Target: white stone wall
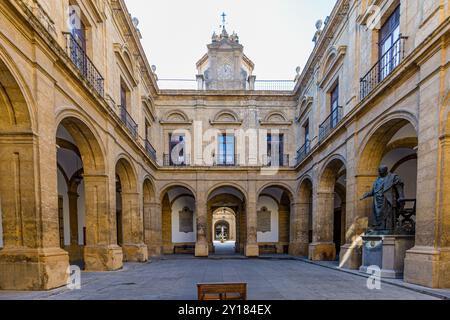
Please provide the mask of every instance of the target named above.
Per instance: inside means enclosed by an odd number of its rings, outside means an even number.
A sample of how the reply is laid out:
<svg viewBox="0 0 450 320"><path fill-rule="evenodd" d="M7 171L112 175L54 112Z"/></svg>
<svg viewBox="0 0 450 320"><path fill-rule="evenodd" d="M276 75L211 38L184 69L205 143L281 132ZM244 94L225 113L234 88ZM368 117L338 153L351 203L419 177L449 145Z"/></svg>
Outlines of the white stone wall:
<svg viewBox="0 0 450 320"><path fill-rule="evenodd" d="M264 243L279 242L279 215L278 210L279 210L277 202L273 199L262 195L259 199L257 207L257 211L260 211L265 206L271 213L271 231L266 233L258 232L257 235L257 241L260 243Z"/></svg>
<svg viewBox="0 0 450 320"><path fill-rule="evenodd" d="M179 197L172 205L172 243L189 243L196 242L196 223L195 204L195 200L191 197ZM187 207L194 212L193 223L193 228L194 232L190 233L184 233L179 231L179 212L183 210L186 206Z"/></svg>

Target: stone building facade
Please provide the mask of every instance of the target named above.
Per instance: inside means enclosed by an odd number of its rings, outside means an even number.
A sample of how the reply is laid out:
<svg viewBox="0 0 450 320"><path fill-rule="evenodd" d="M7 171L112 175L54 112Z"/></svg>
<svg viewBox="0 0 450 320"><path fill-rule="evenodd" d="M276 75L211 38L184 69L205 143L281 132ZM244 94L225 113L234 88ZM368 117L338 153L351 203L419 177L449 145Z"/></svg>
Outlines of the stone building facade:
<svg viewBox="0 0 450 320"><path fill-rule="evenodd" d="M413 1L399 0L339 0L324 25L318 24L314 50L302 72L297 73L293 90L261 90L253 74L253 62L245 55L237 34L228 35L224 27L220 35L214 34L207 53L198 63L197 90L162 90L140 44L140 33L122 0L6 0L0 2L0 289L38 290L55 288L66 284L68 265L76 264L90 271L112 271L120 269L125 261L143 262L162 254L184 253L204 257L214 254L213 215L222 208L235 215L236 253L254 257L267 253L287 253L316 260L340 260L342 268L357 269L361 264L361 236L367 228L371 208L370 201L360 201L361 196L370 189L382 162L405 179L406 195L417 210L415 247L408 251L404 260L406 282L437 288L450 288L450 100L449 46L450 2L446 0Z"/></svg>

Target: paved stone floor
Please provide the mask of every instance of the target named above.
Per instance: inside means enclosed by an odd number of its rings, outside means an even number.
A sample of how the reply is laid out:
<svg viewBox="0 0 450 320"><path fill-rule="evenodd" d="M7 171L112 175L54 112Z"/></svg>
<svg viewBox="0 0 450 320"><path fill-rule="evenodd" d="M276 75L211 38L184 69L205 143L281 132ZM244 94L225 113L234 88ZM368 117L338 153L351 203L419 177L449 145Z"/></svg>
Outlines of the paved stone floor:
<svg viewBox="0 0 450 320"><path fill-rule="evenodd" d="M144 264L126 264L123 270L110 273L82 273L82 290L70 291L66 288L58 289L48 292L10 292L0 291L0 300L9 299L18 300L22 299L91 300L131 299L146 300L196 300L196 284L204 282L248 282L249 299L256 300L271 300L354 299L358 300L375 299L427 300L435 297L383 282L381 290L368 290L366 285L367 279L363 277L300 261L285 259L199 259L187 257L170 257Z"/></svg>

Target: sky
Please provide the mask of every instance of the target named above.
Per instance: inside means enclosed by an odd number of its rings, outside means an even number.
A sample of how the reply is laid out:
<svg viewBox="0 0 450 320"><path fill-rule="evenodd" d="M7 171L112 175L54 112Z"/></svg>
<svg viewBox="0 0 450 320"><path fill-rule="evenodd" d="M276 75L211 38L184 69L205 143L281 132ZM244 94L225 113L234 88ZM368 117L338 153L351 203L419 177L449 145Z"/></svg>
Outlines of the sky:
<svg viewBox="0 0 450 320"><path fill-rule="evenodd" d="M337 0L171 0L125 0L131 15L139 20L139 29L143 37L142 43L150 64L157 67L156 73L160 79L195 79L196 71L196 63L207 51L206 45L210 43L213 31L220 32L221 14L226 13L226 28L229 33L236 31L244 48L244 52L255 64L254 74L260 80L294 80L296 66L304 67L314 46L312 39L316 30L315 25L317 20L327 18Z"/></svg>

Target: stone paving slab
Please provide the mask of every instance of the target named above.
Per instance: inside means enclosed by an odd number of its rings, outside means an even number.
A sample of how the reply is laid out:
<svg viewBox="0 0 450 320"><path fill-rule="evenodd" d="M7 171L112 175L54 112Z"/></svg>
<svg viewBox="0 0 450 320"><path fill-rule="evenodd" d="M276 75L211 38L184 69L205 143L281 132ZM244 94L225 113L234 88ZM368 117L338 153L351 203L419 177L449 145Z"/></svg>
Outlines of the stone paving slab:
<svg viewBox="0 0 450 320"><path fill-rule="evenodd" d="M0 300L186 300L197 300L196 284L207 282L248 282L249 299L254 300L433 300L438 298L428 294L419 292L384 282L381 290L367 290L367 278L296 260L283 258L279 259L272 258L266 259L224 259L220 260L208 259L199 259L175 256L156 260L150 263L142 264L128 263L121 271L105 273L82 273L82 289L73 291L63 288L47 292L10 292L0 291Z"/></svg>

